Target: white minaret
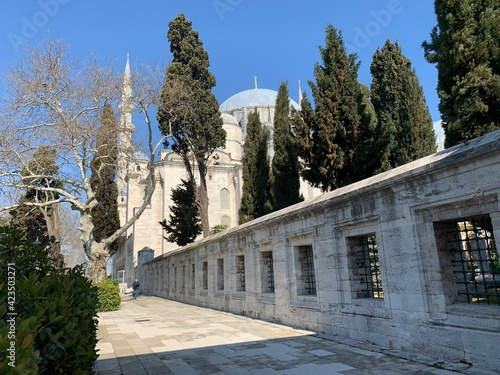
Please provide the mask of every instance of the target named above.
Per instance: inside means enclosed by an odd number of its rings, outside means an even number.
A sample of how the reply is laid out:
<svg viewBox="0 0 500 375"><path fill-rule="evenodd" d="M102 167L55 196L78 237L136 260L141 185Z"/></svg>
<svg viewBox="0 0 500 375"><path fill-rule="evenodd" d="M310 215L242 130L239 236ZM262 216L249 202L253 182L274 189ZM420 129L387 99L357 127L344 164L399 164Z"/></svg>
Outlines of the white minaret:
<svg viewBox="0 0 500 375"><path fill-rule="evenodd" d="M118 156L118 179L117 184L119 193L126 185L127 187L126 178L130 171L130 162L133 151L132 137L135 130L135 128L132 122L133 107L132 100L132 86L129 59L129 55L127 52L127 57L123 80L122 93L122 100L119 106L120 116L120 125L118 133L118 143L119 147Z"/></svg>
<svg viewBox="0 0 500 375"><path fill-rule="evenodd" d="M303 98L303 93L302 93L300 80L298 80L298 102L299 106L301 106L301 102Z"/></svg>

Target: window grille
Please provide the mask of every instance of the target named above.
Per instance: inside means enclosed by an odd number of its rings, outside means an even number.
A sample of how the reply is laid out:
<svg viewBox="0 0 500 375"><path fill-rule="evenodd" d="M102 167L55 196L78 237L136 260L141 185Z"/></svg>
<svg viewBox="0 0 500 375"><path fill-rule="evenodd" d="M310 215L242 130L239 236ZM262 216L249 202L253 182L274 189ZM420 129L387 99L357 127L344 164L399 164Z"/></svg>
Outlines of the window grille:
<svg viewBox="0 0 500 375"><path fill-rule="evenodd" d="M191 290L195 290L195 279L196 281L195 274L195 263L191 264Z"/></svg>
<svg viewBox="0 0 500 375"><path fill-rule="evenodd" d="M271 250L266 252L262 252L262 261L263 269L262 267L263 281L263 293L275 293L274 279L273 258Z"/></svg>
<svg viewBox="0 0 500 375"><path fill-rule="evenodd" d="M449 243L452 256L453 273L455 277L455 282L458 287L458 295L463 297L461 300L471 303L494 305L500 305L500 258L496 248L491 220L488 216L488 218L471 218L458 221L454 224L455 229L449 232Z"/></svg>
<svg viewBox="0 0 500 375"><path fill-rule="evenodd" d="M236 259L236 266L237 286L237 291L245 291L245 261L244 256L237 256Z"/></svg>
<svg viewBox="0 0 500 375"><path fill-rule="evenodd" d="M203 290L208 290L208 262L204 261L202 265L203 281Z"/></svg>
<svg viewBox="0 0 500 375"><path fill-rule="evenodd" d="M313 249L310 245L308 246L300 246L298 250L299 252L299 260L301 271L301 275L302 287L300 292L299 290L299 294L306 295L316 295L316 281L315 277L314 262Z"/></svg>
<svg viewBox="0 0 500 375"><path fill-rule="evenodd" d="M183 291L185 290L186 276L186 266L184 265L182 266L181 283L181 290Z"/></svg>
<svg viewBox="0 0 500 375"><path fill-rule="evenodd" d="M220 290L224 290L224 261L221 257L220 259L217 259L217 289Z"/></svg>
<svg viewBox="0 0 500 375"><path fill-rule="evenodd" d="M177 288L177 268L178 267L174 266L174 290L178 289Z"/></svg>
<svg viewBox="0 0 500 375"><path fill-rule="evenodd" d="M361 287L358 297L371 298L382 298L384 297L382 285L382 281L380 268L378 248L375 235L370 235L356 238L357 253Z"/></svg>

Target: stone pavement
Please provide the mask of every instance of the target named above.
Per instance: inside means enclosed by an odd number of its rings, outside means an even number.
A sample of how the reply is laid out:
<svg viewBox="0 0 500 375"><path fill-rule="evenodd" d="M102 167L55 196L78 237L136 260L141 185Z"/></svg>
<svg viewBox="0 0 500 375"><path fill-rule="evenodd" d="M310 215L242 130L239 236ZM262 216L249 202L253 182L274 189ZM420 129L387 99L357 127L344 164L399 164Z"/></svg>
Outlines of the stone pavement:
<svg viewBox="0 0 500 375"><path fill-rule="evenodd" d="M459 373L347 345L319 337L313 332L305 331L227 313L180 303L155 297L140 297L133 301L130 296L124 296L120 311L100 313L98 335L100 339L98 346L100 356L96 366L97 375L121 375L172 374L179 375L216 374L241 375L250 374L269 375L273 374L296 375L334 375L338 374L351 375L379 374L384 375L400 374L439 375L450 375Z"/></svg>

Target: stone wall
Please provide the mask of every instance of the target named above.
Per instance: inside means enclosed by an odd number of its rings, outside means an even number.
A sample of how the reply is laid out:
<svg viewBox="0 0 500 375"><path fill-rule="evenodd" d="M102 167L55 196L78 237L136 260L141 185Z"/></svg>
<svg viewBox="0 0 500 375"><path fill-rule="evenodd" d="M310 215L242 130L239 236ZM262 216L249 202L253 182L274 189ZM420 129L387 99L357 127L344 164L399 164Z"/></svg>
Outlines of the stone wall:
<svg viewBox="0 0 500 375"><path fill-rule="evenodd" d="M276 212L153 259L140 267L139 273L144 293L326 333L343 339L360 341L384 348L455 365L473 365L467 372L481 374L496 373L500 367L498 352L500 345L500 273L495 272L499 257L500 219L499 204L500 182L500 130L395 169ZM488 246L473 253L474 246Z"/></svg>

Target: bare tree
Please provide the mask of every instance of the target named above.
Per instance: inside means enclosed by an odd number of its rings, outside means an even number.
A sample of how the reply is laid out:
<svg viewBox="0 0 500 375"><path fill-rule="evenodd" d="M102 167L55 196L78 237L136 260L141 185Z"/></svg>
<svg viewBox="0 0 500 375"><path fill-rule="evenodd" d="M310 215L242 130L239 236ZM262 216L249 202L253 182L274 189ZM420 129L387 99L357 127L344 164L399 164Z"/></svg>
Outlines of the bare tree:
<svg viewBox="0 0 500 375"><path fill-rule="evenodd" d="M0 186L4 191L35 189L52 193L58 198L39 203L30 201L25 204L41 207L67 203L80 214L79 231L84 250L90 262L89 276L94 280L102 280L106 274L107 246L117 239L138 219L148 205L155 188L154 156L163 139L153 146L152 126L148 110L156 103L161 85L160 75L149 69L133 75L131 84L134 89L128 104L137 112L143 115L149 135L148 149L149 155L147 189L143 203L119 230L99 242L94 240L91 210L97 203L94 191L90 183L90 164L96 151L96 136L102 110L106 103L117 104L122 92L123 77L110 66L100 66L94 57L82 62L69 59L68 47L61 41L48 41L37 48L27 48L26 57L10 70L6 79L6 96L0 99ZM58 174L53 176L36 174L28 168L28 162L40 146L49 146L57 151ZM37 186L30 183L38 179L54 179L61 183L58 188ZM14 203L0 209L4 211L16 208ZM125 150L125 154L132 158L131 150Z"/></svg>

